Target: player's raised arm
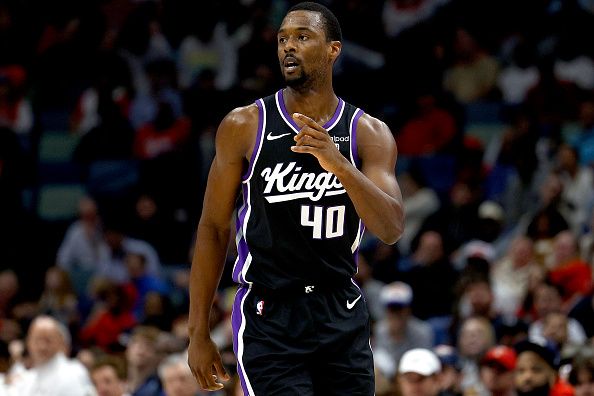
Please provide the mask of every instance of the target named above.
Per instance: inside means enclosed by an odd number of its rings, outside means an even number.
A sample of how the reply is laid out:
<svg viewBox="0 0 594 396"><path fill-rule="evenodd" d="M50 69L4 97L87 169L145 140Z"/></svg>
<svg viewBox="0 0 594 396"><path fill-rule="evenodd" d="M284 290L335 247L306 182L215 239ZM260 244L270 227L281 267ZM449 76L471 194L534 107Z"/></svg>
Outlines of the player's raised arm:
<svg viewBox="0 0 594 396"><path fill-rule="evenodd" d="M364 113L359 119L357 127L357 142L358 152L362 165L361 172L356 168L343 156L339 153L326 131L320 125L310 118L297 113L292 116L301 128L300 133L295 136L296 145L291 149L296 152L313 154L323 168L335 174L347 192L359 216L367 228L385 243L392 244L398 240L403 232L404 218L402 195L395 176L395 168L397 156L397 150L395 141L387 125L383 122Z"/></svg>
<svg viewBox="0 0 594 396"><path fill-rule="evenodd" d="M224 386L215 380L229 380L223 367L219 353L209 334L209 319L214 296L223 270L229 239L232 216L241 180L241 175L255 139L258 120L258 108L254 105L237 109L227 115L218 128L216 140L216 154L210 169L201 217L198 227L196 243L191 271L189 323L190 341L188 353L188 362L196 379L204 390L217 390Z"/></svg>

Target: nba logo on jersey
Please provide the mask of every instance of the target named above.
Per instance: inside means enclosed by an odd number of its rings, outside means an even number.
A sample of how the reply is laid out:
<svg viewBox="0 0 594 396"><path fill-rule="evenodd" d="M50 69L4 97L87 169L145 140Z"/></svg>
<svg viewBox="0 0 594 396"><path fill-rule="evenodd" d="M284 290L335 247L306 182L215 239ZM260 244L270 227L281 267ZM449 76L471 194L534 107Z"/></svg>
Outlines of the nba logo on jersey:
<svg viewBox="0 0 594 396"><path fill-rule="evenodd" d="M257 314L259 315L263 315L264 303L264 301L262 300L257 303Z"/></svg>

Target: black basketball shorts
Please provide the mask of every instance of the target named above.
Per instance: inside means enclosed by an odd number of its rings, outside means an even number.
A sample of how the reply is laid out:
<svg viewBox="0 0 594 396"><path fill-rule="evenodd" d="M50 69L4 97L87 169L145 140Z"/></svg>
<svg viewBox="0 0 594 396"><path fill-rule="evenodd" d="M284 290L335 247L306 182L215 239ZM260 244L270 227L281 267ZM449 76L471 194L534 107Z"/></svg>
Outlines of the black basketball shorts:
<svg viewBox="0 0 594 396"><path fill-rule="evenodd" d="M323 396L339 395L344 396L374 396L374 376L373 357L369 342L370 332L369 315L365 300L360 290L353 281L339 287L325 289L312 285L287 292L280 291L270 292L254 286L241 285L236 295L232 315L234 349L238 362L238 371L245 396L306 396L310 395Z"/></svg>

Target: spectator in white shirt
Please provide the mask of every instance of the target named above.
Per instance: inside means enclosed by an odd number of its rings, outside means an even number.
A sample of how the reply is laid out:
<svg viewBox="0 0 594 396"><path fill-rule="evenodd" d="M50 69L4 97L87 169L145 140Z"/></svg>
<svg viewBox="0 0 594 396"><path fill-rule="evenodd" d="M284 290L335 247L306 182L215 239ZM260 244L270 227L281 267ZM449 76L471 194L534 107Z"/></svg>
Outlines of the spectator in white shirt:
<svg viewBox="0 0 594 396"><path fill-rule="evenodd" d="M32 322L27 335L26 345L30 355L32 365L30 369L21 368L13 371L14 375L8 389L8 396L95 396L95 392L86 369L80 362L68 358L67 354L70 349L70 335L68 331L62 324L52 317L48 316L39 316Z"/></svg>

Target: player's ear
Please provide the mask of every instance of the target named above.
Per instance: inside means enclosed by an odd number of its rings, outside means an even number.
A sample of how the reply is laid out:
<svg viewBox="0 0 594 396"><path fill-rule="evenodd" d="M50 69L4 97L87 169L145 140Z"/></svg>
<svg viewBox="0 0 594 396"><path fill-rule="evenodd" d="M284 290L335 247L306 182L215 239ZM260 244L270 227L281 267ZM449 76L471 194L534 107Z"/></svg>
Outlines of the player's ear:
<svg viewBox="0 0 594 396"><path fill-rule="evenodd" d="M342 43L339 41L330 41L329 50L329 57L332 62L332 63L337 59L340 54L342 46Z"/></svg>

